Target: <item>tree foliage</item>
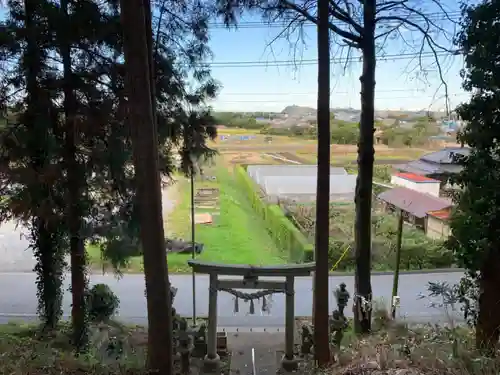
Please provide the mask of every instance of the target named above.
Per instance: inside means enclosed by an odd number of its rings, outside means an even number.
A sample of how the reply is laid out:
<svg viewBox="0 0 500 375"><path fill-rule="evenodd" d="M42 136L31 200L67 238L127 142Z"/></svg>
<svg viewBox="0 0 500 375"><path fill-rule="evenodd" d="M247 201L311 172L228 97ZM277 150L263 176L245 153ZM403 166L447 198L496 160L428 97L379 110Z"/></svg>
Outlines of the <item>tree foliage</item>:
<svg viewBox="0 0 500 375"><path fill-rule="evenodd" d="M500 117L500 69L495 62L500 50L500 44L496 36L500 31L500 3L485 1L483 3L465 8L462 29L457 42L465 57L465 68L462 74L464 79L464 88L473 94L470 101L457 108L457 113L468 124L458 135L458 140L471 148L470 156L459 159L463 166L463 171L453 180L460 188L455 197L457 206L451 222L452 236L450 244L460 265L466 268L474 286L476 281L479 287L477 325L477 346L492 349L499 339L500 309L497 304L500 297L500 220L500 149L498 142L500 135L499 121Z"/></svg>
<svg viewBox="0 0 500 375"><path fill-rule="evenodd" d="M136 190L130 130L124 121L127 115L127 97L124 87L123 44L119 8L115 1L67 1L67 12L63 2L26 0L25 4L15 1L8 2L7 16L0 24L0 101L3 118L10 118L1 132L0 171L1 219L18 219L32 232L31 243L38 260L36 268L40 279L39 307L48 325L55 325L61 314L61 278L70 236L102 245L103 255L117 266L123 265L128 257L139 252ZM214 120L205 102L216 95L218 87L204 61L210 54L208 47L208 9L195 1L186 0L182 2L160 1L155 4L153 59L154 63L157 133L161 174L168 177L174 171L173 154L179 151L182 162L182 170L187 171L192 161L191 154L210 156L214 153L206 146L206 140L215 136ZM76 185L78 210L69 210L68 191L71 166L78 166ZM70 231L68 218L82 222ZM65 99L69 92L77 99L73 106ZM74 163L68 165L69 145Z"/></svg>
<svg viewBox="0 0 500 375"><path fill-rule="evenodd" d="M359 124L355 122L351 122L333 119L330 120L330 135L331 143L336 144L357 144L359 137ZM286 128L265 128L260 132L263 134L299 137L310 139L317 139L317 126L315 122L311 124L302 126L297 126L297 125Z"/></svg>
<svg viewBox="0 0 500 375"><path fill-rule="evenodd" d="M232 127L247 129L261 129L268 125L271 120L272 116L269 114L264 113L248 114L233 112L214 112L214 118L217 125L222 125L226 127ZM264 117L265 115L265 120L264 119L257 120L258 117Z"/></svg>
<svg viewBox="0 0 500 375"><path fill-rule="evenodd" d="M392 125L383 129L380 138L383 144L390 146L390 147L401 146L413 147L425 145L429 142L429 137L434 136L439 134L439 128L435 122L429 122L426 117L418 120L414 123L410 123L410 127L402 127L400 122L398 121Z"/></svg>
<svg viewBox="0 0 500 375"><path fill-rule="evenodd" d="M19 219L28 227L31 237L31 247L37 260L35 270L37 274L38 306L39 313L46 328L53 329L62 314L62 277L66 240L66 227L63 213L64 201L64 183L61 171L57 164L60 160L61 151L60 134L57 124L58 110L55 103L58 93L49 89L56 79L54 72L48 68L50 59L48 49L51 42L47 25L41 19L40 14L44 9L44 4L40 2L9 2L10 17L0 25L0 47L2 62L2 77L1 86L3 115L10 120L2 131L0 162L1 194L4 198L0 204L2 220Z"/></svg>

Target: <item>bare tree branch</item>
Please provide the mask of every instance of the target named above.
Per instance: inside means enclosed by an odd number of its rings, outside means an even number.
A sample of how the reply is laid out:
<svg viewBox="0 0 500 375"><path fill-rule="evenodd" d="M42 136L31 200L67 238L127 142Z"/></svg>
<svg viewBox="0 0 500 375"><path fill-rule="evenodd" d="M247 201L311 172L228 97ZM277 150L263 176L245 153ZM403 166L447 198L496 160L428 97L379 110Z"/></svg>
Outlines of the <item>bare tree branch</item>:
<svg viewBox="0 0 500 375"><path fill-rule="evenodd" d="M425 40L430 44L444 51L456 53L456 51L452 49L443 46L434 41L434 39L429 35L430 29L430 25L433 25L433 23L423 16L429 26L425 29L416 23L406 19L396 16L381 16L376 19L376 23L380 23L384 21L398 21L402 25L410 26L414 28L420 32ZM379 34L376 38L380 37Z"/></svg>
<svg viewBox="0 0 500 375"><path fill-rule="evenodd" d="M451 8L439 0L377 0L375 12L376 16L375 23L377 56L382 56L389 50L393 50L399 44L402 53L413 53L417 56L410 61L405 70L427 83L434 72L440 81L439 87L445 91L445 97L448 97L448 86L445 81L446 77L446 69L443 64L443 53L452 55L458 52L452 45L460 10L459 6ZM269 22L286 21L286 27L277 34L268 46L281 38L288 39L292 47L296 48L297 42L304 43L302 26L306 23L317 24L317 2L313 0L218 0L221 4L225 4L225 9L248 9L261 12ZM361 50L364 36L363 8L370 2L363 0L329 0L331 20L329 24L334 45L341 49L346 48L350 57L353 48ZM428 64L428 55L434 56L434 64ZM415 64L415 68L410 72L411 64ZM449 107L448 100L446 106Z"/></svg>
<svg viewBox="0 0 500 375"><path fill-rule="evenodd" d="M349 26L352 26L357 33L360 34L363 32L363 27L354 20L352 16L351 8L347 0L343 0L344 4L346 8L345 10L341 8L338 4L338 0L330 0L330 16L336 19L345 23Z"/></svg>
<svg viewBox="0 0 500 375"><path fill-rule="evenodd" d="M342 29L337 26L330 21L329 26L332 31L343 38L353 43L358 44L361 42L361 37L352 33ZM306 19L311 22L317 24L317 17L315 17L308 12L302 8L287 0L281 0L282 5L287 8L295 11L300 14Z"/></svg>
<svg viewBox="0 0 500 375"><path fill-rule="evenodd" d="M408 2L408 0L402 0L400 1L387 1L379 3L377 6L376 14L378 14L394 8L395 7L400 6Z"/></svg>

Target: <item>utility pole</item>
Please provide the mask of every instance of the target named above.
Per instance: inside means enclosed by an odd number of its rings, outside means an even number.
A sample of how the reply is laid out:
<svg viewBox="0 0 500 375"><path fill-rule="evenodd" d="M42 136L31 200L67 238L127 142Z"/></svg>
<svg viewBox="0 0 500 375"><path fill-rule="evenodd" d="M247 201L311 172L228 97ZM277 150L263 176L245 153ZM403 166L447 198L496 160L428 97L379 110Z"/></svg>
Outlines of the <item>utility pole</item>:
<svg viewBox="0 0 500 375"><path fill-rule="evenodd" d="M399 304L398 290L399 278L400 267L401 253L402 243L403 221L403 212L400 208L399 212L397 233L396 252L396 258L394 275L393 282L393 286L391 302L392 307L391 310L391 315L394 320L396 316L396 309Z"/></svg>
<svg viewBox="0 0 500 375"><path fill-rule="evenodd" d="M195 259L196 251L195 246L196 242L196 235L195 228L196 224L195 219L195 189L194 185L195 181L195 168L196 158L192 157L191 160L190 182L191 184L191 241L192 251L191 253L193 261ZM192 325L195 326L196 324L196 275L194 270L192 270Z"/></svg>
<svg viewBox="0 0 500 375"><path fill-rule="evenodd" d="M151 67L148 38L146 11L150 7L149 0L120 0L123 30L126 79L126 88L128 103L128 125L131 131L134 157L135 179L140 219L140 235L143 251L148 313L148 368L160 375L173 375L172 356L172 320L170 293L162 213L157 134L152 100L151 75Z"/></svg>
<svg viewBox="0 0 500 375"><path fill-rule="evenodd" d="M329 365L330 361L329 328L329 261L328 257L329 243L329 214L330 192L330 81L329 0L318 0L318 25L317 29L318 73L317 124L318 144L317 153L318 157L317 168L316 224L315 245L315 257L316 267L314 275L313 320L314 327L315 357L318 366L323 368Z"/></svg>

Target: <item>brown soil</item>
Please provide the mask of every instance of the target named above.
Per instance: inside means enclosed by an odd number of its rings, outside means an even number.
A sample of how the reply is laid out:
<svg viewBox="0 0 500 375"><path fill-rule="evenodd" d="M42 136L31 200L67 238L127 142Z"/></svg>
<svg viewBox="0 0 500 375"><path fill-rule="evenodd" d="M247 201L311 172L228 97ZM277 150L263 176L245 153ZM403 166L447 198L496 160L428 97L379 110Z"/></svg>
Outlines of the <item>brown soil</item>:
<svg viewBox="0 0 500 375"><path fill-rule="evenodd" d="M302 164L310 164L310 162L305 159L301 158L302 157L297 156L297 154L289 152L279 152L274 154L276 154L276 155L286 159L298 162Z"/></svg>
<svg viewBox="0 0 500 375"><path fill-rule="evenodd" d="M270 160L264 156L261 152L240 152L236 153L222 153L223 157L231 164L270 164Z"/></svg>

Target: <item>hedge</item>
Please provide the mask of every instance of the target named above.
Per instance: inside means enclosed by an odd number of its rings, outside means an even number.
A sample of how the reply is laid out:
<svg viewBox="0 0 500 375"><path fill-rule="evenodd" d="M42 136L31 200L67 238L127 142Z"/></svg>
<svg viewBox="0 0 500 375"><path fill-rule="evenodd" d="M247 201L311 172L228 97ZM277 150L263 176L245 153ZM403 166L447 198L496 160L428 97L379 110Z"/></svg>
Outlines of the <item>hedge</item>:
<svg viewBox="0 0 500 375"><path fill-rule="evenodd" d="M264 221L270 234L280 249L286 252L290 261L295 262L311 261L313 252L314 254L313 246L308 240L293 224L285 215L279 206L274 204L268 204L261 199L260 190L256 183L252 180L243 167L239 165L235 167L235 179L238 184L244 191L250 201L253 208Z"/></svg>

